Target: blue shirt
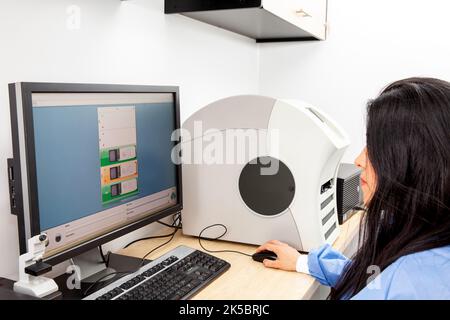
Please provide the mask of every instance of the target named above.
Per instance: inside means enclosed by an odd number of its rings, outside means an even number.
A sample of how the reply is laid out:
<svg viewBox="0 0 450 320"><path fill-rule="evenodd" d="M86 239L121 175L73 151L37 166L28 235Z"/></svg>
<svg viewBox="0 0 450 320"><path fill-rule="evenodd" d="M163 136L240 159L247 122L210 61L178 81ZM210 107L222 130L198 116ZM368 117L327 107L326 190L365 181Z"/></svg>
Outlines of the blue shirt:
<svg viewBox="0 0 450 320"><path fill-rule="evenodd" d="M405 299L450 299L450 246L445 246L411 254L401 257L378 274L375 267L368 270L368 275L372 277L367 286L350 299L368 300ZM315 250L310 252L308 256L308 265L309 273L319 281L323 285L334 287L342 274L345 267L350 261L350 260L327 244Z"/></svg>

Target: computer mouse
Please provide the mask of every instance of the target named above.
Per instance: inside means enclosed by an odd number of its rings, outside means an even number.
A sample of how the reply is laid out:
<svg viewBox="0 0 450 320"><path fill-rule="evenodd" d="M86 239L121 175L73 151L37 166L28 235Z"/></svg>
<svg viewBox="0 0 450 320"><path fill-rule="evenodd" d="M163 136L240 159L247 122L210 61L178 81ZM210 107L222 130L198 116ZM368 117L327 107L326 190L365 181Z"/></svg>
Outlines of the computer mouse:
<svg viewBox="0 0 450 320"><path fill-rule="evenodd" d="M265 250L263 251L254 253L252 256L252 259L258 262L263 262L263 260L267 259L271 260L275 260L277 259L277 255L273 252L271 251Z"/></svg>

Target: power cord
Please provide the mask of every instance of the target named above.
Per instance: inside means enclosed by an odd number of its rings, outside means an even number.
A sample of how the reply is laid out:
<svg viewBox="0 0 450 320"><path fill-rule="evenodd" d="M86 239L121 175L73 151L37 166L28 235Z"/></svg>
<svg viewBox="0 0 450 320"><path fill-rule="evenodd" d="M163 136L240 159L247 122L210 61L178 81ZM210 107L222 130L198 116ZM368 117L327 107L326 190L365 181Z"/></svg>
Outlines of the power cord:
<svg viewBox="0 0 450 320"><path fill-rule="evenodd" d="M109 265L110 252L109 251L105 257L103 250L103 249L101 245L98 246L99 252L102 260L102 264L103 262L107 268Z"/></svg>
<svg viewBox="0 0 450 320"><path fill-rule="evenodd" d="M210 250L204 247L202 243L201 244L201 240L220 240L227 232L228 231L226 226L222 224L214 224L204 228L199 234L198 238L199 242L199 245L206 251L212 253L236 253L251 257L253 256L239 251L231 250ZM211 238L201 237L201 236L207 229L218 226L219 226L224 228L224 232L219 236L215 238ZM308 255L310 253L307 251L297 250L299 253Z"/></svg>
<svg viewBox="0 0 450 320"><path fill-rule="evenodd" d="M117 279L111 279L113 280L117 280L128 274L134 273L129 271L124 271L122 272L112 272L103 276L98 279L93 283L83 292L83 296L87 296L88 294L91 290L93 288L102 280L108 277L115 275L123 274L122 277L121 277ZM109 283L105 285L105 286L109 284ZM112 282L111 280L110 284Z"/></svg>
<svg viewBox="0 0 450 320"><path fill-rule="evenodd" d="M158 246L151 250L143 256L140 266L140 267L144 264L145 260L145 258L158 249L171 242L173 239L175 235L178 231L178 229L175 229L175 230L171 235L170 239L162 244Z"/></svg>
<svg viewBox="0 0 450 320"><path fill-rule="evenodd" d="M166 226L171 228L175 228L177 230L182 228L181 215L179 211L174 217L173 223L170 225L160 221L157 221L158 223ZM146 240L164 238L172 236L172 233L169 234L146 237L137 239L129 243L123 247L124 249L130 246L135 243Z"/></svg>
<svg viewBox="0 0 450 320"><path fill-rule="evenodd" d="M156 222L158 223L165 226L172 228L182 229L180 228L182 228L181 213L182 212L179 212L173 216L173 223L170 225L159 220ZM178 223L176 226L175 224L177 221L178 219Z"/></svg>
<svg viewBox="0 0 450 320"><path fill-rule="evenodd" d="M227 227L225 225L221 224L214 224L204 228L199 234L198 237L199 244L201 248L207 252L212 253L235 253L243 255L250 257L252 257L252 255L242 252L234 250L210 250L204 247L202 243L201 244L201 240L220 240L228 231ZM212 238L202 237L202 234L207 230L213 227L217 227L218 226L223 227L224 231L221 235L215 238Z"/></svg>
<svg viewBox="0 0 450 320"><path fill-rule="evenodd" d="M133 241L129 243L125 246L124 245L123 249L127 248L135 243L146 240L155 239L166 238L172 236L172 233L168 234L155 236L152 236L138 239Z"/></svg>
<svg viewBox="0 0 450 320"><path fill-rule="evenodd" d="M176 226L170 225L166 223L159 221L156 222L167 227L179 229L183 228L180 226Z"/></svg>

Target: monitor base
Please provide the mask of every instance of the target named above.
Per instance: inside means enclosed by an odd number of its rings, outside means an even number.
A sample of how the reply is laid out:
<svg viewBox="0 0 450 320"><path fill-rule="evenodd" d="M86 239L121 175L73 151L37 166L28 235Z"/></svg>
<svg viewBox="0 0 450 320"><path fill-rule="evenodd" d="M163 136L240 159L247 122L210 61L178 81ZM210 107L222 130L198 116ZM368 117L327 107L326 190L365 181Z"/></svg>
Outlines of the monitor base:
<svg viewBox="0 0 450 320"><path fill-rule="evenodd" d="M111 279L110 277L105 277L107 274L112 273L117 271L113 267L107 266L103 260L102 260L99 248L94 248L79 255L70 259L71 266L74 271L75 281L83 283L91 284L97 281L107 281Z"/></svg>
<svg viewBox="0 0 450 320"><path fill-rule="evenodd" d="M66 273L59 276L54 279L57 283L64 299L77 300L84 298L83 292L86 290L96 281L100 278L111 272L123 272L135 270L141 263L142 259L134 257L111 253L109 255L108 269L104 264L98 251L98 248L90 251L88 262L91 261L91 264L87 263L85 258L82 263L83 257L78 256L77 259L72 259L74 262L83 264L85 269L80 268L81 274L85 276L77 286L76 281L80 281L74 274ZM101 280L90 293L91 293L101 288L114 279L122 276L124 274L116 274ZM146 260L144 264L151 262L151 260ZM93 268L96 272L92 273ZM82 264L78 264L79 268ZM82 255L85 256L86 253ZM90 268L90 273L88 268Z"/></svg>

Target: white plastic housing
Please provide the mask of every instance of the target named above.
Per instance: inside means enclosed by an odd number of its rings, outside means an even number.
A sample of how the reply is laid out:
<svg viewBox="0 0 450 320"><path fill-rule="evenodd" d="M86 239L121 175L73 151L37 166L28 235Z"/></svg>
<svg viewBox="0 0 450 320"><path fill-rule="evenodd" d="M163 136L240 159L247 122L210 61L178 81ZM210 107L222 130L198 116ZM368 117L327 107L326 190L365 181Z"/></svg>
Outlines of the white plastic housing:
<svg viewBox="0 0 450 320"><path fill-rule="evenodd" d="M253 244L261 244L272 239L277 239L287 243L300 250L311 250L325 243L334 243L339 233L339 227L336 208L335 184L338 166L349 141L344 131L325 114L309 104L299 101L288 101L259 96L237 96L220 100L201 109L184 122L183 129L190 131L191 139L183 142L183 148L189 147L192 152L200 152L195 147L208 133L208 129L216 129L224 133L238 129L255 129L258 133L258 140L251 142L266 146L258 150L258 156L272 156L282 161L290 169L295 181L295 194L291 203L284 211L272 216L262 215L249 208L244 201L239 190L239 179L242 169L252 157L247 151L244 163L223 164L183 164L183 178L184 208L182 212L183 234L197 236L204 228L214 224L223 224L229 230L222 239L232 241ZM217 228L205 231L203 236L212 237L220 235L224 229ZM278 148L273 148L269 133L275 131L279 134ZM330 180L334 182L329 189L321 194L321 186ZM201 121L203 133L194 132L194 123ZM321 204L330 196L334 198L322 209ZM326 216L326 224L322 223Z"/></svg>

